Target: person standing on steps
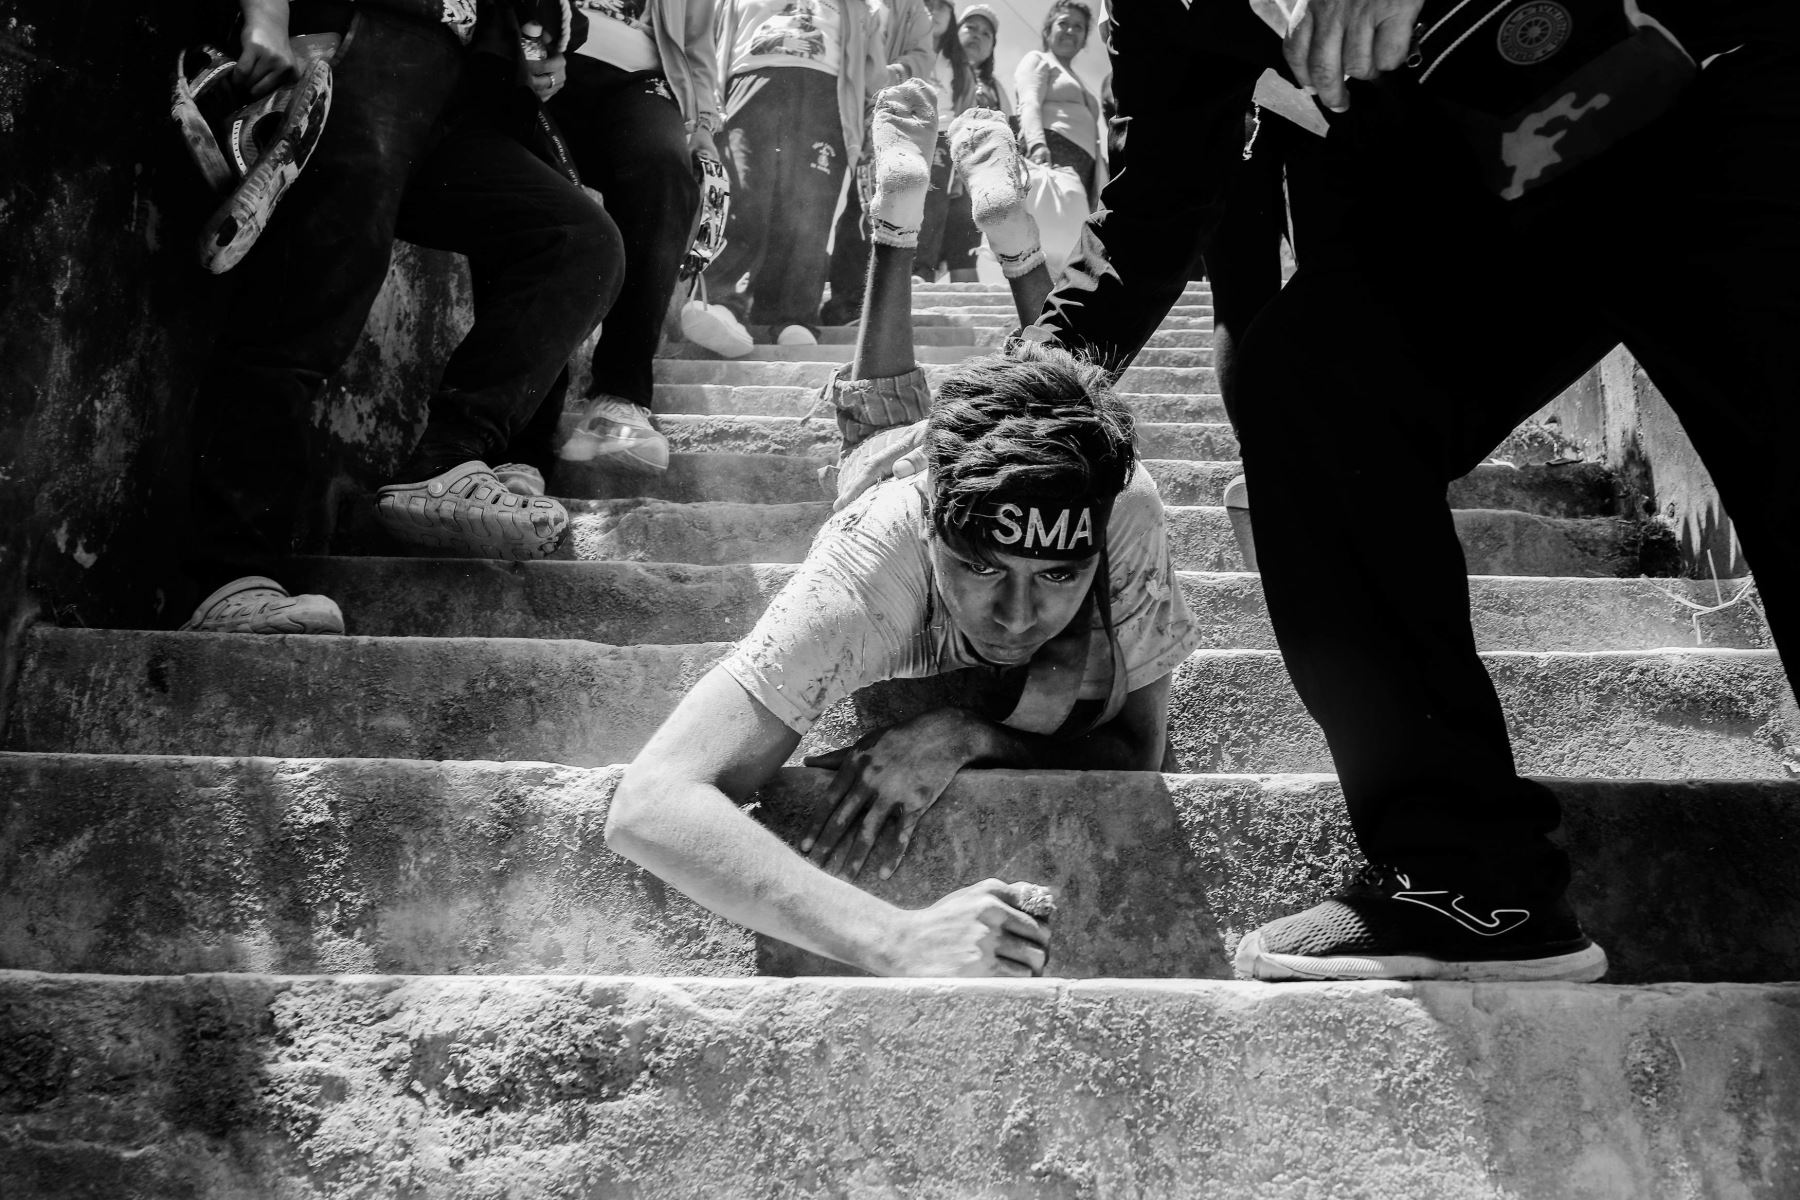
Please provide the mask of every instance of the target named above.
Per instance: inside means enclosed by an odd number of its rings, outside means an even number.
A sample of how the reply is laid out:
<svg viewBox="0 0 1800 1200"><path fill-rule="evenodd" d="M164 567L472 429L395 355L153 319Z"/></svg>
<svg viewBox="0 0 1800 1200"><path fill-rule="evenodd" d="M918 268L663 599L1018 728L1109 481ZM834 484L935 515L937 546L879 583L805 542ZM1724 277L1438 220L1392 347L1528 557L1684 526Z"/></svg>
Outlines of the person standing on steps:
<svg viewBox="0 0 1800 1200"><path fill-rule="evenodd" d="M862 198L868 173L869 145L866 137L833 234L828 273L830 295L821 308L821 322L826 325L848 325L860 320L870 247ZM933 59L931 19L922 0L876 0L882 43L888 61L882 86L891 86L910 78L927 78Z"/></svg>
<svg viewBox="0 0 1800 1200"><path fill-rule="evenodd" d="M958 111L977 108L1011 115L1012 105L994 72L994 60L998 34L998 17L989 5L975 4L963 11L955 29L970 73L970 94ZM949 272L950 282L977 282L977 258L982 236L974 221L967 188L956 187L949 199L940 255Z"/></svg>
<svg viewBox="0 0 1800 1200"><path fill-rule="evenodd" d="M532 84L566 138L583 182L600 192L624 242L624 281L595 346L585 410L558 456L575 462L600 459L624 472L660 472L668 467L668 440L652 424L653 366L668 297L674 288L700 198L693 157L719 158L713 137L720 131L713 0L580 0L575 7L588 18L588 35L575 52L530 65Z"/></svg>
<svg viewBox="0 0 1800 1200"><path fill-rule="evenodd" d="M930 0L932 38L935 51L931 77L940 107L939 135L931 161L932 174L919 241L919 251L914 270L915 277L928 282L936 279L943 260L943 244L955 181L948 148L948 127L956 115L973 104L975 78L967 63L957 29L957 14L950 0Z"/></svg>
<svg viewBox="0 0 1800 1200"><path fill-rule="evenodd" d="M331 112L311 158L246 258L234 270L238 291L195 399L192 539L183 555L187 573L205 597L183 629L209 632L342 633L343 615L327 596L290 596L277 581L314 470L308 433L314 404L352 350L385 277L395 238L465 255L473 281L474 323L446 365L422 436L393 483L379 490L376 517L400 541L465 555L520 559L544 556L561 540L569 516L556 500L511 492L490 467L531 419L568 356L605 313L619 288L620 237L603 209L522 143L505 119L522 76L518 24L512 9L491 3L337 3L324 0L242 0L240 78L264 93L292 74L291 36L337 34Z"/></svg>
<svg viewBox="0 0 1800 1200"><path fill-rule="evenodd" d="M827 242L846 170L861 150L864 103L886 78L876 11L869 0L719 0L717 42L724 84L725 152L733 188L724 249L704 275L709 299L732 310L759 340L784 345L814 345L828 263ZM736 288L748 275L748 291L740 296Z"/></svg>
<svg viewBox="0 0 1800 1200"><path fill-rule="evenodd" d="M1042 32L1042 49L1023 56L1014 73L1021 140L1033 165L1033 214L1040 229L1052 277L1060 276L1079 243L1085 221L1096 205L1107 178L1101 102L1074 71L1075 59L1087 43L1092 25L1092 11L1083 0L1055 0L1046 15Z"/></svg>
<svg viewBox="0 0 1800 1200"><path fill-rule="evenodd" d="M1236 415L1270 620L1307 710L1325 730L1368 870L1347 890L1245 937L1236 955L1239 972L1258 979L1596 980L1607 957L1585 933L1566 896L1570 864L1550 835L1561 821L1556 797L1518 774L1504 714L1474 642L1465 563L1444 486L1620 342L1637 358L1684 424L1731 514L1793 684L1799 662L1800 491L1783 457L1799 433L1800 177L1784 165L1800 145L1800 7L1760 2L1533 3L1470 10L1421 0L1314 0L1303 15L1274 0L1116 0L1113 51L1121 105L1131 119L1126 168L1110 192L1083 284L1058 290L1040 323L1058 340L1120 369L1181 291L1169 268L1218 221L1221 172L1194 179L1169 151L1210 120L1205 109L1237 85L1220 71L1215 91L1171 110L1151 85L1202 53L1238 56L1241 83L1284 60L1291 76L1315 90L1330 125L1306 188L1300 269L1250 326L1238 350ZM1378 467L1344 451L1370 427L1407 428L1413 453ZM1347 500L1380 492L1379 523L1331 519ZM1408 570L1394 571L1394 547L1406 547Z"/></svg>
<svg viewBox="0 0 1800 1200"><path fill-rule="evenodd" d="M1169 674L1199 640L1174 580L1156 487L1134 456L1130 418L1097 369L1061 351L1033 344L961 364L929 395L910 340L910 272L927 191L938 109L930 85L915 80L882 92L873 117L875 246L865 318L850 373L828 384L846 446L843 505L749 636L686 696L623 774L607 822L608 844L715 912L815 952L885 975L1037 975L1044 967L1048 929L1023 911L1023 885L987 880L954 892L922 911L901 911L851 884L867 865L891 875L920 821L962 767L1157 770L1165 761ZM878 679L935 675L963 667L985 671L1011 699L928 710L807 762L836 771L824 814L796 854L737 807L781 766L827 706ZM1042 268L1012 132L1000 114L971 110L952 127L953 152L986 230L1024 273ZM856 462L881 455L886 431L923 419L924 470L875 482Z"/></svg>

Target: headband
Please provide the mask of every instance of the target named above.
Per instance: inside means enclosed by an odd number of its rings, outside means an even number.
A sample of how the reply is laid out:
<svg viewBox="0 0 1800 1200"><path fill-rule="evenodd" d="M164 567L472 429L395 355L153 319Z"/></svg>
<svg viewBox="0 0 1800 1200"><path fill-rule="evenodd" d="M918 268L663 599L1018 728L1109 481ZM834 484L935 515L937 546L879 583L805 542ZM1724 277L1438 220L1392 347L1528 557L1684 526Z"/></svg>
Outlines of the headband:
<svg viewBox="0 0 1800 1200"><path fill-rule="evenodd" d="M1021 497L1016 499L991 499L971 507L966 518L957 524L960 533L1001 553L1041 559L1086 559L1100 552L1111 505L1092 497L1065 499Z"/></svg>

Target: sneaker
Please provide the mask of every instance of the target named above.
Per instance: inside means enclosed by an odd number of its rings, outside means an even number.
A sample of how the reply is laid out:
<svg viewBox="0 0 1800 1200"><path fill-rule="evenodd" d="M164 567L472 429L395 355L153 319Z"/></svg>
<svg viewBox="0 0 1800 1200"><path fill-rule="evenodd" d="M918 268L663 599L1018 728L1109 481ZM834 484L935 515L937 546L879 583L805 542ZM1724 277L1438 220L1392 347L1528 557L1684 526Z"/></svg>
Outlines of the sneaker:
<svg viewBox="0 0 1800 1200"><path fill-rule="evenodd" d="M669 462L668 439L652 425L649 412L637 404L611 396L599 396L590 400L581 419L558 452L559 458L580 463L604 458L606 464L637 472L660 472L666 470Z"/></svg>
<svg viewBox="0 0 1800 1200"><path fill-rule="evenodd" d="M755 345L752 336L732 311L721 305L693 299L682 307L679 320L682 337L725 358L738 358L750 353Z"/></svg>
<svg viewBox="0 0 1800 1200"><path fill-rule="evenodd" d="M180 630L216 633L291 634L343 634L345 627L341 611L336 603L325 596L313 594L291 595L280 585L267 577L245 576L223 585L203 600Z"/></svg>
<svg viewBox="0 0 1800 1200"><path fill-rule="evenodd" d="M1606 953L1585 936L1565 899L1507 907L1476 900L1455 887L1437 888L1388 867L1367 867L1348 889L1309 910L1268 923L1247 935L1236 950L1235 967L1241 977L1265 980L1431 979L1469 981L1596 981L1607 971Z"/></svg>
<svg viewBox="0 0 1800 1200"><path fill-rule="evenodd" d="M775 344L782 346L813 346L819 344L816 335L804 325L791 324L781 328L777 334Z"/></svg>
<svg viewBox="0 0 1800 1200"><path fill-rule="evenodd" d="M521 496L508 489L483 462L469 460L421 483L388 485L378 490L377 517L382 527L399 541L465 556L517 560L539 559L555 551L570 521L566 509L554 498Z"/></svg>
<svg viewBox="0 0 1800 1200"><path fill-rule="evenodd" d="M493 474L507 489L516 495L534 498L546 496L547 492L545 477L536 467L521 463L507 463L493 467Z"/></svg>

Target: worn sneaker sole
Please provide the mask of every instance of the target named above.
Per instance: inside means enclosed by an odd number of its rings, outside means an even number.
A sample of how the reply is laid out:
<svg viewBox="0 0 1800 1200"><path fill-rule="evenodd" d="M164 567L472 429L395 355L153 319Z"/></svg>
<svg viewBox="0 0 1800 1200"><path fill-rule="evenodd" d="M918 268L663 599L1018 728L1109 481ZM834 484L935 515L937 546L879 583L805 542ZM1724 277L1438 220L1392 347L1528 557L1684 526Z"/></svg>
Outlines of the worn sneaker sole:
<svg viewBox="0 0 1800 1200"><path fill-rule="evenodd" d="M390 535L410 545L450 551L462 556L525 561L546 557L558 548L570 520L560 503L551 510L539 509L540 521L518 510L510 511L448 498L440 499L417 496L401 497L382 495L377 504L377 520Z"/></svg>
<svg viewBox="0 0 1800 1200"><path fill-rule="evenodd" d="M557 452L564 461L582 463L605 459L606 465L639 474L653 474L667 471L669 452L666 439L653 443L648 439L636 439L628 443L577 428Z"/></svg>
<svg viewBox="0 0 1800 1200"><path fill-rule="evenodd" d="M1240 942L1234 961L1237 974L1243 978L1268 981L1343 980L1437 980L1471 982L1597 981L1607 972L1607 957L1597 943L1575 952L1529 959L1482 961L1443 961L1415 955L1314 957L1273 953L1263 949L1260 931L1253 931Z"/></svg>

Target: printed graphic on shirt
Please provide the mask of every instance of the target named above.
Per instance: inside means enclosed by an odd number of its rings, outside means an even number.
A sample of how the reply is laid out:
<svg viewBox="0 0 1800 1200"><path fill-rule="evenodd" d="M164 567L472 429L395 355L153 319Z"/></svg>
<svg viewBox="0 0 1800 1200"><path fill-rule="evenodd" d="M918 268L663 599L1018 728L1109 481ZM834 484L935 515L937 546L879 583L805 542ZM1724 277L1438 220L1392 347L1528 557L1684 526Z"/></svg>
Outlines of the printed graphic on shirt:
<svg viewBox="0 0 1800 1200"><path fill-rule="evenodd" d="M648 25L644 18L646 0L581 0L579 6L590 14L621 22L641 30L648 31Z"/></svg>
<svg viewBox="0 0 1800 1200"><path fill-rule="evenodd" d="M784 55L814 61L824 60L827 48L827 37L820 25L821 0L791 0L780 11L764 20L752 33L748 53L757 57ZM834 8L826 20L836 17Z"/></svg>
<svg viewBox="0 0 1800 1200"><path fill-rule="evenodd" d="M477 0L441 0L442 22L465 44L470 40L477 16Z"/></svg>

